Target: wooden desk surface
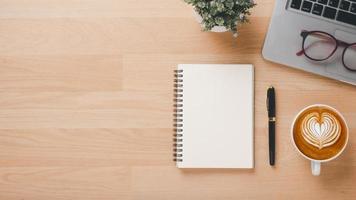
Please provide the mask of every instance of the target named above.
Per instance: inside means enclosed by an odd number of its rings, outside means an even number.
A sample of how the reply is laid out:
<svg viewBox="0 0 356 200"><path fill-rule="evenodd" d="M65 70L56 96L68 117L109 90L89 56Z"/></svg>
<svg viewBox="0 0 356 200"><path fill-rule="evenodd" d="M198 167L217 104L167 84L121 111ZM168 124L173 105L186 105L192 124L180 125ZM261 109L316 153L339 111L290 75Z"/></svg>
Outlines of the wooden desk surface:
<svg viewBox="0 0 356 200"><path fill-rule="evenodd" d="M351 86L265 61L260 54L273 6L274 0L259 0L249 24L242 27L238 39L233 39L230 33L217 34L201 32L190 7L179 0L120 1L110 0L52 0L0 0L0 199L8 200L17 199L36 200L61 199L144 199L312 199L350 199L356 195L356 88ZM172 70L179 63L252 63L256 66L255 135L255 170L178 170L172 161ZM330 104L340 110L348 120L351 132L349 145L341 157L322 166L322 176L311 177L309 162L298 155L290 141L289 128L293 117L301 108L314 103ZM278 111L277 138L277 161L275 169L268 166L267 126L265 100L266 89L271 83L277 88Z"/></svg>

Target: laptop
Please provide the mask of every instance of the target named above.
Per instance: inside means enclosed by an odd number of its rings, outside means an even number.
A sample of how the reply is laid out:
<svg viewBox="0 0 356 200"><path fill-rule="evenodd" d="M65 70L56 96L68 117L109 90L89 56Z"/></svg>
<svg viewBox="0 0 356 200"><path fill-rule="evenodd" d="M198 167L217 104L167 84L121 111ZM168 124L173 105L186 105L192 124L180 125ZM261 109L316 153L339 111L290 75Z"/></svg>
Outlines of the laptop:
<svg viewBox="0 0 356 200"><path fill-rule="evenodd" d="M262 52L264 58L271 61L312 73L327 77L351 84L356 86L356 0L276 0L271 21Z"/></svg>

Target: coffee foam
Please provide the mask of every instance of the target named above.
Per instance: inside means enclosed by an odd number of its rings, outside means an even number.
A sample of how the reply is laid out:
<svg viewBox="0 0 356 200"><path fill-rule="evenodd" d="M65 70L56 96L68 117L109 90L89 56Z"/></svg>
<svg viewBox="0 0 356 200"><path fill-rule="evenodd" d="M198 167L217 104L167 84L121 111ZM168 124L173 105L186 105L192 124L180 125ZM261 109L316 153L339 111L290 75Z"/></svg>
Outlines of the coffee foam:
<svg viewBox="0 0 356 200"><path fill-rule="evenodd" d="M321 149L332 145L336 143L340 136L342 127L339 121L332 113L326 112L312 112L307 114L303 120L301 124L302 136L306 142L315 147Z"/></svg>

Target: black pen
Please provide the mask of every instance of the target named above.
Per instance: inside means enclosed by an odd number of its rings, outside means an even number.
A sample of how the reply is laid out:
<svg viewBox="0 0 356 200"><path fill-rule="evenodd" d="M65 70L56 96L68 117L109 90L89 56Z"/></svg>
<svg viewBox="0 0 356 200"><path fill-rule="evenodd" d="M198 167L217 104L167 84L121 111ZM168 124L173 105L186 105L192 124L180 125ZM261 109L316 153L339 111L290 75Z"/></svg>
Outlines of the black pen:
<svg viewBox="0 0 356 200"><path fill-rule="evenodd" d="M272 86L268 88L267 93L267 102L266 100L268 115L268 131L269 137L268 135L269 141L269 161L271 166L273 166L275 163L275 133L276 119L276 115L275 96L275 90Z"/></svg>

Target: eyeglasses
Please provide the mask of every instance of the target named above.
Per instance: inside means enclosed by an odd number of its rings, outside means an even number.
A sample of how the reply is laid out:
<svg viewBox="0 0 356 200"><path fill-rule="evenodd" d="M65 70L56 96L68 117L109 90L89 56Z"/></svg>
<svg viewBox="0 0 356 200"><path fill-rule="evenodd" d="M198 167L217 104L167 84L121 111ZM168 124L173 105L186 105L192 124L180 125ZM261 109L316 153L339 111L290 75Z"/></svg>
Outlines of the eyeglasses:
<svg viewBox="0 0 356 200"><path fill-rule="evenodd" d="M319 31L302 31L300 35L303 39L302 50L296 53L297 56L305 55L309 59L315 61L324 61L332 57L340 46L344 48L342 55L342 63L345 68L351 71L356 71L356 43L348 43L337 39L333 36L325 32Z"/></svg>

